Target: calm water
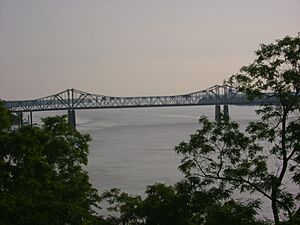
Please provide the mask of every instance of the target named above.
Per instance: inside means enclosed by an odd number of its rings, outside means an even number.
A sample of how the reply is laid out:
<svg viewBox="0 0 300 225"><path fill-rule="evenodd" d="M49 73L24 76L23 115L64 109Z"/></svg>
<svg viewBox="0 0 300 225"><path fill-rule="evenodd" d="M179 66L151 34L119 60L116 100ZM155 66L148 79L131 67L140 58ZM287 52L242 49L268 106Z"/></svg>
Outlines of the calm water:
<svg viewBox="0 0 300 225"><path fill-rule="evenodd" d="M121 109L91 110L76 110L77 128L83 133L89 133L93 139L90 145L90 151L88 168L90 179L93 184L100 192L112 188L120 188L124 191L134 194L143 194L146 186L158 182L163 182L169 184L173 184L182 178L182 174L177 170L180 160L180 156L176 155L174 151L174 146L178 144L183 140L188 140L190 134L194 133L199 126L198 119L201 115L205 115L212 119L214 118L214 106L199 106L195 107L179 107L157 108ZM240 123L241 127L245 127L248 122L256 118L254 107L238 106L230 106L230 115L232 119ZM269 202L265 202L263 209L262 215L270 217L270 211ZM41 117L48 116L50 113L35 113L33 121L38 122Z"/></svg>
<svg viewBox="0 0 300 225"><path fill-rule="evenodd" d="M207 115L213 119L214 111L214 107L188 107L154 108L103 110L77 111L78 130L88 133L92 136L88 169L93 184L100 190L105 190L110 188L117 187L130 193L143 194L146 186L158 182L163 182L172 184L182 178L182 174L177 170L180 160L180 156L176 155L173 147L178 144L183 140L187 140L190 134L194 133L198 127L198 120L200 115ZM254 113L249 113L249 108L240 107L233 109L232 116L238 120L246 120L254 116ZM246 111L249 118L244 118ZM244 113L237 113L242 110Z"/></svg>

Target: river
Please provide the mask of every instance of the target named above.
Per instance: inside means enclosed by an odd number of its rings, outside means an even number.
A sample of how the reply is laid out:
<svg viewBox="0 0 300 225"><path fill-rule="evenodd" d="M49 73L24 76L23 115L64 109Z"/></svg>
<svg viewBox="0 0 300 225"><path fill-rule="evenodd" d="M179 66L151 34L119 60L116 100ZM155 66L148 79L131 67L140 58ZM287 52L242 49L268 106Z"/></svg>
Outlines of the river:
<svg viewBox="0 0 300 225"><path fill-rule="evenodd" d="M80 110L76 110L77 127L81 133L89 133L92 138L90 145L89 163L87 169L89 173L91 183L101 192L111 188L119 188L131 194L138 194L143 195L146 186L158 182L163 182L169 184L173 184L181 179L184 176L179 172L177 168L180 162L180 156L176 155L173 147L178 144L183 140L188 140L190 134L194 133L199 126L198 120L201 115L205 115L214 120L214 106L194 106L192 107L139 108L126 109ZM241 127L245 127L250 120L256 120L255 107L247 106L230 106L230 118L241 124ZM268 201L264 201L261 216L271 217L270 205ZM34 122L40 123L40 118L49 115L48 112L34 114ZM238 197L244 197L239 194Z"/></svg>

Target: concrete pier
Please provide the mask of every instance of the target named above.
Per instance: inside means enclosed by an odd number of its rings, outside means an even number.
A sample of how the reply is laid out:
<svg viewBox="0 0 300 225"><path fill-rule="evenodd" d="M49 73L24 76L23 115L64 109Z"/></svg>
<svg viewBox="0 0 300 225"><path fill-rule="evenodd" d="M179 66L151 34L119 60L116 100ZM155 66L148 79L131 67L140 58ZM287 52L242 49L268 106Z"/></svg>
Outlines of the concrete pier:
<svg viewBox="0 0 300 225"><path fill-rule="evenodd" d="M230 119L229 118L229 107L226 103L226 105L224 105L223 112L224 118Z"/></svg>
<svg viewBox="0 0 300 225"><path fill-rule="evenodd" d="M32 111L30 111L30 124L32 127L33 123L33 118Z"/></svg>
<svg viewBox="0 0 300 225"><path fill-rule="evenodd" d="M68 112L68 120L69 124L70 124L75 127L76 127L76 119L75 110L73 109L69 109Z"/></svg>
<svg viewBox="0 0 300 225"><path fill-rule="evenodd" d="M221 111L221 107L218 103L218 105L215 105L215 121L220 122L222 113ZM224 118L230 119L229 118L229 107L227 104L223 106L223 114Z"/></svg>
<svg viewBox="0 0 300 225"><path fill-rule="evenodd" d="M18 118L18 126L20 129L23 125L23 113L22 112L18 112L17 114Z"/></svg>
<svg viewBox="0 0 300 225"><path fill-rule="evenodd" d="M221 119L221 107L218 103L218 105L215 105L215 121L219 122Z"/></svg>

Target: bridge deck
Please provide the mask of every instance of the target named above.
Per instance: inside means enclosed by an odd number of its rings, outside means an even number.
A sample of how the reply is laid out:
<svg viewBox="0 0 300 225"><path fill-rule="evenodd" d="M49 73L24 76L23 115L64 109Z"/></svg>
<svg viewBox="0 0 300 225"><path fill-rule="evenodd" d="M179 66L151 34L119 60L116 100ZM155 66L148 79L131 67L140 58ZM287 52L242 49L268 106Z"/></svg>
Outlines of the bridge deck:
<svg viewBox="0 0 300 225"><path fill-rule="evenodd" d="M47 111L57 110L84 109L123 108L146 107L186 106L201 105L222 105L220 104L229 105L258 105L265 103L275 104L279 101L273 98L264 99L264 100L258 99L251 102L247 101L245 94L237 92L235 89L227 85L215 85L213 87L200 91L182 95L166 96L154 96L132 97L116 97L93 94L74 89L68 89L62 92L50 96L32 100L8 101L5 104L7 108L13 112Z"/></svg>

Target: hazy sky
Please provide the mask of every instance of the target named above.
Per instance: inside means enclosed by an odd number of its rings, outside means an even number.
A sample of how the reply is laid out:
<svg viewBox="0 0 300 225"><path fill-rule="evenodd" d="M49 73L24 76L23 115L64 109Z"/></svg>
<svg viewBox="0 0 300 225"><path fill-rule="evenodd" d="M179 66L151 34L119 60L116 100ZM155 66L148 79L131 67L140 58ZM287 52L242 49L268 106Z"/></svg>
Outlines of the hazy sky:
<svg viewBox="0 0 300 225"><path fill-rule="evenodd" d="M70 88L77 88L88 92L116 96L163 95L181 94L203 89L218 83L237 72L240 67L251 62L260 43L270 43L287 35L294 36L300 31L300 0L0 0L0 98L7 100L37 98Z"/></svg>

